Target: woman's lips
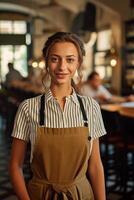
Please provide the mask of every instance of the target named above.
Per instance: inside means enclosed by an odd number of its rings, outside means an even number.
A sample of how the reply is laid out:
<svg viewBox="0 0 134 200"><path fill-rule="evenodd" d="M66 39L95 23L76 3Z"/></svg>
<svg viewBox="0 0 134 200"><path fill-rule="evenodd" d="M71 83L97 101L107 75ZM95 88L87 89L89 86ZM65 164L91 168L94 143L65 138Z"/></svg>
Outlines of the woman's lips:
<svg viewBox="0 0 134 200"><path fill-rule="evenodd" d="M65 73L67 74L63 73L65 74L61 73L63 74L59 73L56 73L56 76L59 78L64 78L69 74Z"/></svg>

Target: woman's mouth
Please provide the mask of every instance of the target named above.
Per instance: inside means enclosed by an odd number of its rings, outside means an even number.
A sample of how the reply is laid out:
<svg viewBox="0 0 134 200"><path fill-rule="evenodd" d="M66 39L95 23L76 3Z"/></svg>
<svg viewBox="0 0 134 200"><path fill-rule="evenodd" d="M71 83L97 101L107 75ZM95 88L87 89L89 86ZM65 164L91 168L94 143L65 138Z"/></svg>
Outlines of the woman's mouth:
<svg viewBox="0 0 134 200"><path fill-rule="evenodd" d="M56 73L56 77L63 79L64 78L69 74L65 73Z"/></svg>

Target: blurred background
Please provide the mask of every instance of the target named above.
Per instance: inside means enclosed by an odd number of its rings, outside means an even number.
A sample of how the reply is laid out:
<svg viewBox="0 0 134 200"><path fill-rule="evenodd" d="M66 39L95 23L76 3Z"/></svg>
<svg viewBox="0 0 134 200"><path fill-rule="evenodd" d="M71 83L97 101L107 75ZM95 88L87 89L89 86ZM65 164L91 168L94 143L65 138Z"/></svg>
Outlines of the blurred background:
<svg viewBox="0 0 134 200"><path fill-rule="evenodd" d="M102 80L103 86L113 94L121 97L125 97L134 94L134 0L55 0L24 0L20 1L14 0L0 0L0 200L16 200L9 178L7 169L11 142L11 134L16 111L21 101L27 98L41 94L44 90L42 83L42 78L45 73L45 63L42 56L42 49L45 42L48 37L55 32L60 31L66 31L73 32L79 35L84 42L86 51L86 55L82 64L82 84L86 81L89 74L93 71L98 72ZM110 104L101 106L105 126L109 134L101 140L101 154L104 166L106 177L107 199L111 200L124 199L134 199L134 146L133 142L134 136L134 97L129 105L123 104L119 101ZM26 181L30 176L29 163L27 158L26 160L24 170ZM9 78L7 75L10 70L9 62L15 70L14 76ZM125 118L123 108L131 110L131 114L125 113Z"/></svg>

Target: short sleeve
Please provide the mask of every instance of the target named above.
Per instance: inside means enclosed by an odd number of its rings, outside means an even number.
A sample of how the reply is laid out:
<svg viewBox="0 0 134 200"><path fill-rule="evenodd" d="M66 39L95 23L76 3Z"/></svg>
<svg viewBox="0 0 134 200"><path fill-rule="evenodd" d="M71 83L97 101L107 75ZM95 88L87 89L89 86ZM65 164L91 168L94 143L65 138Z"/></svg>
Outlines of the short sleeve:
<svg viewBox="0 0 134 200"><path fill-rule="evenodd" d="M93 111L93 132L90 134L92 134L92 138L95 139L100 137L106 134L106 132L103 121L101 112L99 104L94 100Z"/></svg>
<svg viewBox="0 0 134 200"><path fill-rule="evenodd" d="M111 99L112 95L104 86L100 86L100 93L104 94L107 99Z"/></svg>
<svg viewBox="0 0 134 200"><path fill-rule="evenodd" d="M12 136L13 137L24 140L25 141L29 141L30 133L29 118L28 109L27 100L26 100L22 102L19 107L15 118L14 125L13 129Z"/></svg>

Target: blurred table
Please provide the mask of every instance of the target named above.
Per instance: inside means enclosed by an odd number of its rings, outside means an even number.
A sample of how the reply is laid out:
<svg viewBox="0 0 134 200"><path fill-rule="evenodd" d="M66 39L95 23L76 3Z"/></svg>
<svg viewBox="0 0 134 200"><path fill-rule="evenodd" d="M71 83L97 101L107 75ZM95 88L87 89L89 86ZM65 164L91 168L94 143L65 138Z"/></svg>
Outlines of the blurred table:
<svg viewBox="0 0 134 200"><path fill-rule="evenodd" d="M102 110L110 112L119 112L119 113L129 117L134 117L134 102L123 102L125 103L111 104L102 104L101 107Z"/></svg>
<svg viewBox="0 0 134 200"><path fill-rule="evenodd" d="M118 110L120 114L128 117L134 117L134 102L124 102L126 103L122 103L119 110Z"/></svg>
<svg viewBox="0 0 134 200"><path fill-rule="evenodd" d="M111 112L115 112L119 110L121 106L121 104L102 104L101 107L101 109L107 111Z"/></svg>

